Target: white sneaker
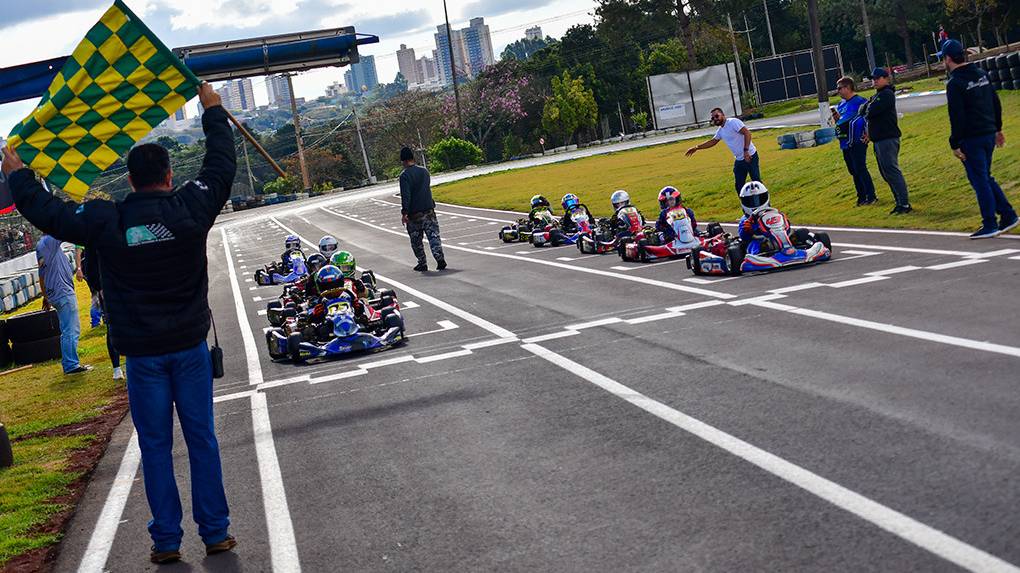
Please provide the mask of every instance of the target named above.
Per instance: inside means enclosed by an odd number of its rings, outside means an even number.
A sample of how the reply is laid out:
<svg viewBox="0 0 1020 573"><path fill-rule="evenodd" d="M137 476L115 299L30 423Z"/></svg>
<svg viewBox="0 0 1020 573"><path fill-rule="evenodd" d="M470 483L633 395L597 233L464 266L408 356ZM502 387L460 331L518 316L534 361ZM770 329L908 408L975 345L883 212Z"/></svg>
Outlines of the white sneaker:
<svg viewBox="0 0 1020 573"><path fill-rule="evenodd" d="M115 367L113 370L113 379L116 380L120 380L125 378L124 371L123 373L122 367Z"/></svg>

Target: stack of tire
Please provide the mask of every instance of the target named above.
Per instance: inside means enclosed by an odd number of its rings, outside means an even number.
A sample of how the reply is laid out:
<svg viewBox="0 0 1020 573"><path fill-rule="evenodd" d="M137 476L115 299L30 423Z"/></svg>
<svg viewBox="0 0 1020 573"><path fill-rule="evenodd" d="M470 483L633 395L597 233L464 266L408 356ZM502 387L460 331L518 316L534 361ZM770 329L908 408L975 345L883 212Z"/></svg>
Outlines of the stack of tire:
<svg viewBox="0 0 1020 573"><path fill-rule="evenodd" d="M39 288L38 269L32 269L13 276L0 278L0 311L9 312L26 304L41 294L41 289Z"/></svg>
<svg viewBox="0 0 1020 573"><path fill-rule="evenodd" d="M785 134L778 137L777 141L781 149L790 149L807 148L830 143L836 139L836 132L835 128L823 128L812 131L807 131L789 134Z"/></svg>
<svg viewBox="0 0 1020 573"><path fill-rule="evenodd" d="M1004 54L983 59L976 62L978 66L985 70L988 74L992 87L997 90L1020 90L1020 52L1015 52L1010 54Z"/></svg>
<svg viewBox="0 0 1020 573"><path fill-rule="evenodd" d="M13 316L0 323L0 367L5 367L13 363L20 365L32 364L61 358L60 345L60 329L56 311L37 311Z"/></svg>

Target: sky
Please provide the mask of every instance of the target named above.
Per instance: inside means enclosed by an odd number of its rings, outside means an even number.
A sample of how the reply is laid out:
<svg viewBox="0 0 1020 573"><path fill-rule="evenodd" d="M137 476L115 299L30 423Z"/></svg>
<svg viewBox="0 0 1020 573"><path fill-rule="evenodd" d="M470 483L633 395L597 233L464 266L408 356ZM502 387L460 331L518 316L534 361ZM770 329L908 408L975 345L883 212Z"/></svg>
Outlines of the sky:
<svg viewBox="0 0 1020 573"><path fill-rule="evenodd" d="M426 0L416 3L392 0L125 0L128 5L170 48L269 35L354 25L357 32L378 35L381 42L359 48L362 55L374 55L380 82L391 82L399 70L395 53L402 43L415 50L417 58L432 53L437 25L443 22L443 0ZM113 0L6 0L0 30L4 46L18 48L0 50L0 67L22 64L70 54L84 35L110 5ZM559 38L571 25L592 22L596 0L448 0L449 15L453 28L466 27L469 18L484 17L492 36L494 54L497 59L505 46L523 37L525 29L536 24L541 26L544 34ZM343 82L344 68L326 68L303 73L293 78L297 97L314 98L324 94L326 87L336 81ZM36 100L0 105L0 134L6 134L32 110ZM256 103L262 105L268 101L264 78L252 77ZM195 115L195 101L188 103L189 116Z"/></svg>

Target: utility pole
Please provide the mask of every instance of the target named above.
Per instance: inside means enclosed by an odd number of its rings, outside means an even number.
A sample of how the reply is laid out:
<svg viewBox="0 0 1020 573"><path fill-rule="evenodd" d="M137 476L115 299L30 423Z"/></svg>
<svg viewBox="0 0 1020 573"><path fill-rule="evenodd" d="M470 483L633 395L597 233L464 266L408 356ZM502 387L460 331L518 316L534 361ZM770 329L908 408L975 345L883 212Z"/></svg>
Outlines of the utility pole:
<svg viewBox="0 0 1020 573"><path fill-rule="evenodd" d="M249 188L253 197L255 195L254 190L254 180L250 165L249 156L247 149L246 143L242 137L242 143L244 154L245 161L248 174L249 182Z"/></svg>
<svg viewBox="0 0 1020 573"><path fill-rule="evenodd" d="M421 152L423 166L427 171L428 167L426 153L421 136L420 129L416 128L417 133L419 142L419 148Z"/></svg>
<svg viewBox="0 0 1020 573"><path fill-rule="evenodd" d="M356 103L353 105L353 112L356 125L356 129L367 176L369 183L373 183L373 177L370 166L364 141L362 136L360 123Z"/></svg>
<svg viewBox="0 0 1020 573"><path fill-rule="evenodd" d="M617 103L618 113L621 124L621 129L622 135L627 135L626 128L623 117L621 107L619 101ZM543 154L544 152L544 146L543 148Z"/></svg>
<svg viewBox="0 0 1020 573"><path fill-rule="evenodd" d="M457 81L457 75L455 63L454 52L452 42L452 33L448 15L446 0L443 0L445 23L446 21L446 32L448 43L448 49L453 86L455 94L455 99L458 121L458 127L460 135L464 135L464 127L459 97L459 89Z"/></svg>
<svg viewBox="0 0 1020 573"><path fill-rule="evenodd" d="M755 94L757 100L758 87L755 67L754 63L755 57L751 40L750 32L754 30L749 27L746 12L743 17L745 26L744 32L747 34L747 39L750 55L750 59L749 66L751 74L751 81L753 88L751 91Z"/></svg>
<svg viewBox="0 0 1020 573"><path fill-rule="evenodd" d="M768 0L763 0L763 4L764 8L765 18L768 34L772 56L774 57L777 55L770 20L768 4Z"/></svg>
<svg viewBox="0 0 1020 573"><path fill-rule="evenodd" d="M865 1L867 0L860 0L862 13L863 29L865 37L866 49L869 67L872 71L877 67L870 27Z"/></svg>
<svg viewBox="0 0 1020 573"><path fill-rule="evenodd" d="M733 27L730 15L727 12L727 21L731 39L735 65L738 77L739 84L746 89L746 85L744 81L743 73Z"/></svg>
<svg viewBox="0 0 1020 573"><path fill-rule="evenodd" d="M301 134L300 119L298 112L292 79L292 74L287 74L288 87L290 92L290 101L295 131L300 168L302 175L303 188L306 192L311 189L310 179L305 159L304 153L303 142Z"/></svg>
<svg viewBox="0 0 1020 573"><path fill-rule="evenodd" d="M819 123L822 128L827 127L831 114L829 113L828 90L826 84L820 25L819 24L817 0L808 0L808 13L811 39L812 43L812 58L817 91L819 115Z"/></svg>

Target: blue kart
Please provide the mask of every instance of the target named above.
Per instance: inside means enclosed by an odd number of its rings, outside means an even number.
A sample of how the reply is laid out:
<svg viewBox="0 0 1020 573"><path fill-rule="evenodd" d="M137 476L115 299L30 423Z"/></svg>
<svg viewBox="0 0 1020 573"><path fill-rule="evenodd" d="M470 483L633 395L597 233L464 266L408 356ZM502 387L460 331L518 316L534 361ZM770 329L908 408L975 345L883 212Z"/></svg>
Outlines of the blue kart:
<svg viewBox="0 0 1020 573"><path fill-rule="evenodd" d="M746 242L726 234L714 237L701 246L692 250L688 265L696 275L737 275L750 272L770 271L828 261L832 256L832 248L829 236L823 232L812 232L804 228L798 228L791 232L788 220L783 213L773 208L769 208L756 213L751 220L755 238Z"/></svg>
<svg viewBox="0 0 1020 573"><path fill-rule="evenodd" d="M352 292L343 288L341 293L326 293L322 302L313 309L299 315L287 317L283 325L266 331L266 339L271 359L288 359L294 362L300 362L310 358L341 356L356 353L382 351L405 342L404 321L398 307L393 306L377 311L360 302Z"/></svg>

